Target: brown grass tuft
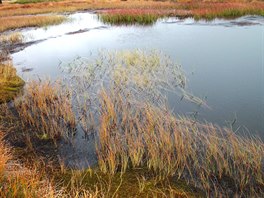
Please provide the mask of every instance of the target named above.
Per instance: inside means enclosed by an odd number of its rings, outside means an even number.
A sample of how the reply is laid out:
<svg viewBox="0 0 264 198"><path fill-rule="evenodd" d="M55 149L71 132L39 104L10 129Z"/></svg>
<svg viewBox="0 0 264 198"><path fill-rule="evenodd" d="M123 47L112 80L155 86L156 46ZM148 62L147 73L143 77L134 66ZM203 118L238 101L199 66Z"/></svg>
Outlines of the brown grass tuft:
<svg viewBox="0 0 264 198"><path fill-rule="evenodd" d="M30 27L40 27L52 25L56 25L61 23L65 21L66 19L66 17L62 16L58 16L54 15L56 16L22 16L6 17L0 18L0 32L6 31L7 30L11 30L19 28Z"/></svg>

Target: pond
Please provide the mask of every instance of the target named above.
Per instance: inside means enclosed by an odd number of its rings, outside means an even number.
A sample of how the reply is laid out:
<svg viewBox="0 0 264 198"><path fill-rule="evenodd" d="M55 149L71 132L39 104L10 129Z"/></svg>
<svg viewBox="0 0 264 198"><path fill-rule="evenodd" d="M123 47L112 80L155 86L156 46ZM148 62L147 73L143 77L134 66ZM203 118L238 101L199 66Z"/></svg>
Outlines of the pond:
<svg viewBox="0 0 264 198"><path fill-rule="evenodd" d="M96 14L87 12L69 15L70 21L60 25L46 28L28 29L21 31L28 41L36 41L35 43L16 53L12 54L13 60L21 76L26 80L39 77L62 78L64 74L58 66L63 62L71 62L77 57L89 57L90 53L95 53L102 49L112 50L133 49L157 49L170 56L172 60L181 65L188 79L187 90L194 95L206 100L208 107L196 105L172 94L168 95L169 105L176 114L193 117L198 120L210 122L222 126L232 127L237 133L258 135L264 139L264 17L247 16L232 20L196 21L190 18L185 19L171 18L160 20L152 26L109 26L98 21ZM95 146L90 141L91 146L85 150L79 148L79 152L94 153L90 148ZM25 68L33 68L31 72L21 72Z"/></svg>

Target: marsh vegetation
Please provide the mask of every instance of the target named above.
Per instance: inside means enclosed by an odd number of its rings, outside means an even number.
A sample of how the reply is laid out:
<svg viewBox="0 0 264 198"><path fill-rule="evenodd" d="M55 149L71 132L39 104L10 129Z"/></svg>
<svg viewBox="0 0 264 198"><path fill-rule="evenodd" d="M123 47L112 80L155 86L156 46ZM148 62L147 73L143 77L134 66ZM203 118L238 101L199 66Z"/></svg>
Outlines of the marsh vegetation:
<svg viewBox="0 0 264 198"><path fill-rule="evenodd" d="M8 30L12 30L20 28L31 27L43 27L51 25L56 25L61 23L65 21L66 19L66 17L62 16L54 16L50 15L52 16L32 16L14 17L6 17L1 18L0 23L0 32L2 32Z"/></svg>
<svg viewBox="0 0 264 198"><path fill-rule="evenodd" d="M25 41L25 32L11 32L22 27L40 27L64 23L69 17L61 13L90 9L96 10L95 16L99 21L108 25L128 26L133 25L144 26L153 25L161 19L172 16L181 18L192 17L196 20L204 19L209 20L217 18L234 18L250 14L263 16L264 3L260 2L217 2L168 2L116 1L112 2L76 1L17 0L20 5L6 3L0 7L0 32L4 32L0 36L0 197L142 197L264 197L264 144L262 139L254 135L243 136L234 131L232 127L220 126L216 124L177 114L172 108L168 98L170 94L179 100L193 104L200 108L209 108L207 102L189 91L186 73L180 64L176 63L171 57L159 50L99 50L85 57L78 57L72 61L60 61L59 68L61 75L50 78L36 75L25 83L18 75L7 47L18 45ZM75 151L83 160L81 165L76 162L70 167L64 154L75 155ZM78 148L88 146L89 154ZM35 14L54 13L45 15ZM89 156L94 151L94 156ZM69 36L71 32L64 35Z"/></svg>
<svg viewBox="0 0 264 198"><path fill-rule="evenodd" d="M115 52L103 51L92 61L81 59L61 67L69 74L65 80L54 82L47 80L29 82L25 87L23 96L14 100L13 106L1 105L1 125L5 128L12 123L16 123L15 127L9 133L24 143L26 149L38 152L36 141L48 141L56 147L58 141L62 138L70 142L74 139L76 133L82 133L87 137L93 136L96 146L98 168L70 172L61 162L54 162L59 166L52 166L50 175L44 180L55 181L62 180L61 189L57 191L52 183L46 183L52 190L53 196L81 196L86 197L121 196L135 179L139 185L133 185L131 195L143 196L185 197L196 196L221 196L228 197L232 195L241 196L263 196L263 168L264 144L260 139L239 137L230 129L223 129L212 124L203 124L190 119L176 116L168 109L165 93L169 91L177 92L180 96L187 94L185 90L186 79L181 67L174 63L165 55L157 51L138 51ZM11 185L11 190L14 195L19 192L26 197L27 190L20 189L17 182L23 182L18 179ZM34 192L38 192L41 179L27 181L30 188L34 188ZM8 154L3 148L2 167L8 162ZM191 102L204 102L197 98ZM16 134L17 126L20 132ZM2 194L8 191L2 189Z"/></svg>
<svg viewBox="0 0 264 198"><path fill-rule="evenodd" d="M16 70L13 66L11 61L9 59L7 54L3 52L0 55L0 103L7 102L14 98L24 85L24 81L16 74ZM8 41L9 42L10 42L9 38Z"/></svg>

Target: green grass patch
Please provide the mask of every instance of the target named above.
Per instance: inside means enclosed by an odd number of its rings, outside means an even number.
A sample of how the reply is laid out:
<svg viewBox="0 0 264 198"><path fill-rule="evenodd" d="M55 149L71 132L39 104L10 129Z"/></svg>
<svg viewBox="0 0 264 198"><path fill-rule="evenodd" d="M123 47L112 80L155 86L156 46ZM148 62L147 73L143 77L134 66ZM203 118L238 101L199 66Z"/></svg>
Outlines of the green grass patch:
<svg viewBox="0 0 264 198"><path fill-rule="evenodd" d="M86 189L92 192L98 191L105 196L110 197L171 197L192 197L205 197L204 193L197 188L194 187L181 180L174 180L173 178L169 178L162 180L159 179L146 168L140 168L136 169L129 169L126 173L122 174L120 172L113 175L109 174L105 174L100 171L96 169L78 170L65 170L65 173L59 172L55 177L56 183L60 183L62 188L66 188L66 192L70 194L76 189Z"/></svg>
<svg viewBox="0 0 264 198"><path fill-rule="evenodd" d="M216 18L231 19L233 19L247 15L251 15L264 16L264 10L260 9L248 9L244 10L236 9L227 9L222 11L213 13L207 13L199 15L194 15L195 20L205 19L208 20L212 20Z"/></svg>
<svg viewBox="0 0 264 198"><path fill-rule="evenodd" d="M99 14L99 20L100 20L104 23L112 25L153 25L158 20L159 16L154 14L148 13L139 14L123 13L102 13L104 14Z"/></svg>
<svg viewBox="0 0 264 198"><path fill-rule="evenodd" d="M21 89L23 87L24 83L24 82L21 78L16 75L16 70L10 65L1 65L0 63L0 103L7 102L13 99Z"/></svg>

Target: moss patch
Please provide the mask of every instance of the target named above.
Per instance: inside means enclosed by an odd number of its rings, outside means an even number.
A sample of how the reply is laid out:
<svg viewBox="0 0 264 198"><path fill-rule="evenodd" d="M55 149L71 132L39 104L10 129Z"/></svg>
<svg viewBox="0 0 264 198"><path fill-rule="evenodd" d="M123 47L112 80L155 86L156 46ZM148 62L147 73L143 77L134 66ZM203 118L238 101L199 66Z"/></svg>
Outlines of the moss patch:
<svg viewBox="0 0 264 198"><path fill-rule="evenodd" d="M15 74L14 75L15 69L13 69L15 68L11 69L12 74L6 74L6 73L5 69L2 68L6 67L10 67L12 66L0 65L1 69L0 76L0 103L7 102L13 99L21 90L24 84L24 81L19 77Z"/></svg>
<svg viewBox="0 0 264 198"><path fill-rule="evenodd" d="M76 170L74 171L67 170L63 175L61 172L55 177L58 183L61 183L69 192L73 189L80 188L91 189L89 190L94 191L96 187L100 187L99 191L103 192L103 194L111 196L124 197L152 197L156 195L158 197L167 197L171 195L174 197L205 197L204 193L198 189L194 187L189 185L185 182L181 180L176 181L171 178L163 179L159 179L152 173L147 170L147 168L139 168L137 169L129 169L125 174L117 173L113 175L103 173L98 170L93 170L89 169L81 171Z"/></svg>

